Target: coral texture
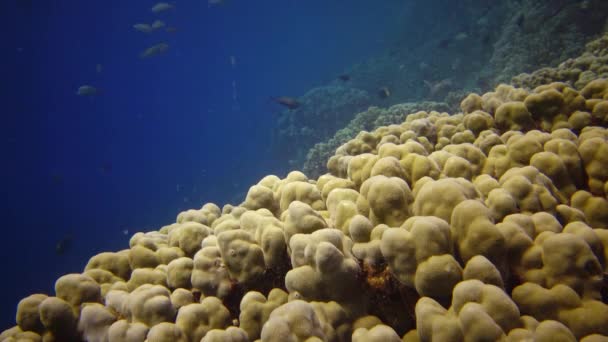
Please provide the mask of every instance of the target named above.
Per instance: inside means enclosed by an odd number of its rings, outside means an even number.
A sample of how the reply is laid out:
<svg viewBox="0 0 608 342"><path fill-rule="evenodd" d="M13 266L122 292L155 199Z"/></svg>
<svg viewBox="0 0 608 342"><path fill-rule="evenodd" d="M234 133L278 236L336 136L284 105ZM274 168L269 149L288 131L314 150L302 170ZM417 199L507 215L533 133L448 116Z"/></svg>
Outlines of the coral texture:
<svg viewBox="0 0 608 342"><path fill-rule="evenodd" d="M470 94L461 103L462 113L417 112L406 116L403 122L363 132L341 145L327 163L329 173L313 179L296 170L285 177L267 176L251 187L245 201L238 206L209 204L178 214L176 222L151 232L133 234L128 250L101 253L91 258L82 273L64 275L55 282L55 295L34 294L23 299L17 307L15 327L0 333L0 341L400 341L439 341L600 340L608 338L608 160L607 79L594 79L581 88L557 82L540 85L531 90L503 84L484 94Z"/></svg>

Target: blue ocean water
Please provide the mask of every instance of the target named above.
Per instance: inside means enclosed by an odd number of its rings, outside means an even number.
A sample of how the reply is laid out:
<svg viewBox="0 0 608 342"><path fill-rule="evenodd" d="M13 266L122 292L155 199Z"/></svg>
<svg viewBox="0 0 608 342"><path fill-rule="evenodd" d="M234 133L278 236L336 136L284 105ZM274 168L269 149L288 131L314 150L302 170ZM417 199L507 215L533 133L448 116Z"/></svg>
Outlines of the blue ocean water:
<svg viewBox="0 0 608 342"><path fill-rule="evenodd" d="M298 96L313 87L335 79L346 67L382 51L398 25L404 1L384 0L380 3L367 0L248 0L227 0L220 6L209 7L207 1L183 0L174 2L175 8L156 15L150 10L155 1L7 0L0 2L0 22L4 35L0 89L2 121L0 128L3 188L0 205L3 236L0 258L3 262L3 287L0 293L0 329L13 325L16 304L23 296L38 292L52 294L54 281L62 274L81 271L91 255L104 251L125 249L133 232L157 229L174 221L179 211L213 202L219 205L240 202L250 186L269 173L284 176L289 169L287 162L272 155L272 133L280 107L268 100L272 96ZM176 31L137 32L132 25L152 22L158 19ZM143 50L164 41L169 47L165 53L145 59L138 58ZM88 84L98 89L95 96L77 96L77 88Z"/></svg>

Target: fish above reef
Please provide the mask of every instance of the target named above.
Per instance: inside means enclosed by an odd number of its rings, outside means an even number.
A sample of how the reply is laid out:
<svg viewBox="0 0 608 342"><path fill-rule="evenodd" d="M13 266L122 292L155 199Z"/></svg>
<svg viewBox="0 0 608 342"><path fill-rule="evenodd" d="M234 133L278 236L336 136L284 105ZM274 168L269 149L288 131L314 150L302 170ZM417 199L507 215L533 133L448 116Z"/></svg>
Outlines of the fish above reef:
<svg viewBox="0 0 608 342"><path fill-rule="evenodd" d="M385 99L391 96L391 92L389 88L385 86L378 89L378 93L377 93L380 98Z"/></svg>
<svg viewBox="0 0 608 342"><path fill-rule="evenodd" d="M461 42L468 39L470 34L465 31L461 31L456 34L456 35L444 38L440 40L439 41L437 45L438 48L445 49L449 47L453 44L451 43L456 43Z"/></svg>
<svg viewBox="0 0 608 342"><path fill-rule="evenodd" d="M76 94L80 96L93 96L98 95L102 92L101 91L95 87L90 85L82 85L77 89Z"/></svg>
<svg viewBox="0 0 608 342"><path fill-rule="evenodd" d="M55 185L63 185L64 181L64 177L62 173L54 172L50 175L52 183Z"/></svg>
<svg viewBox="0 0 608 342"><path fill-rule="evenodd" d="M225 0L208 0L208 7L216 6L221 5L223 5L225 2Z"/></svg>
<svg viewBox="0 0 608 342"><path fill-rule="evenodd" d="M103 70L103 65L101 64L96 64L96 71L97 73L101 73Z"/></svg>
<svg viewBox="0 0 608 342"><path fill-rule="evenodd" d="M483 35L481 39L481 43L484 47L490 45L492 42L492 37L490 33Z"/></svg>
<svg viewBox="0 0 608 342"><path fill-rule="evenodd" d="M107 175L111 173L112 171L112 163L108 161L103 161L99 167L100 172L105 175Z"/></svg>
<svg viewBox="0 0 608 342"><path fill-rule="evenodd" d="M148 48L141 53L139 54L140 58L147 58L162 54L162 53L166 52L169 47L169 45L165 43L160 43L155 45Z"/></svg>
<svg viewBox="0 0 608 342"><path fill-rule="evenodd" d="M447 48L450 44L452 40L451 36L450 38L445 38L439 41L437 46L442 49L443 49Z"/></svg>
<svg viewBox="0 0 608 342"><path fill-rule="evenodd" d="M156 20L151 24L151 28L154 30L156 30L162 28L166 26L164 22L160 20Z"/></svg>
<svg viewBox="0 0 608 342"><path fill-rule="evenodd" d="M144 33L151 33L162 28L166 26L164 22L160 20L155 20L151 25L149 24L142 23L134 24L133 27L136 31Z"/></svg>
<svg viewBox="0 0 608 342"><path fill-rule="evenodd" d="M299 108L302 104L294 98L290 97L282 96L283 97L278 97L272 98L272 101L286 107L291 110Z"/></svg>
<svg viewBox="0 0 608 342"><path fill-rule="evenodd" d="M164 2L160 2L156 4L151 8L151 11L158 14L159 13L174 9L175 9L175 6L171 4Z"/></svg>
<svg viewBox="0 0 608 342"><path fill-rule="evenodd" d="M170 33L174 33L177 32L178 29L176 27L170 26L166 28L166 32Z"/></svg>
<svg viewBox="0 0 608 342"><path fill-rule="evenodd" d="M520 13L518 17L517 17L515 22L518 27L521 28L523 27L525 20L525 15L522 13Z"/></svg>
<svg viewBox="0 0 608 342"><path fill-rule="evenodd" d="M55 253L58 255L62 255L64 254L71 248L72 244L72 239L71 235L66 235L55 244Z"/></svg>
<svg viewBox="0 0 608 342"><path fill-rule="evenodd" d="M455 35L453 39L456 41L461 41L465 40L469 37L468 33L464 32L459 32L459 33Z"/></svg>
<svg viewBox="0 0 608 342"><path fill-rule="evenodd" d="M428 87L429 91L428 95L431 99L435 97L439 94L445 91L447 91L451 89L453 85L452 80L448 78L435 82L431 82L426 80L424 80L424 84Z"/></svg>
<svg viewBox="0 0 608 342"><path fill-rule="evenodd" d="M342 74L338 76L338 80L339 79L345 82L350 80L351 78L349 74Z"/></svg>
<svg viewBox="0 0 608 342"><path fill-rule="evenodd" d="M151 25L147 24L137 23L139 24L134 24L133 27L136 31L144 33L150 33L154 31Z"/></svg>

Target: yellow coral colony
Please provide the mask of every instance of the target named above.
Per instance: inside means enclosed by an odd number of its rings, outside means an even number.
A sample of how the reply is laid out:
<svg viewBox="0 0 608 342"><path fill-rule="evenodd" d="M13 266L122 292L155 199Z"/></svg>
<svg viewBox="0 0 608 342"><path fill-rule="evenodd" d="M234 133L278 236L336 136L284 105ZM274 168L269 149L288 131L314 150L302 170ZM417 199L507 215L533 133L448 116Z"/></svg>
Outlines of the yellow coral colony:
<svg viewBox="0 0 608 342"><path fill-rule="evenodd" d="M530 91L503 84L483 95L471 94L461 102L462 113L417 112L408 116L405 122L362 133L339 148L328 164L329 173L315 180L295 171L283 179L268 175L250 189L244 202L237 206L206 204L200 209L181 212L174 223L154 231L132 235L129 249L93 255L81 274L68 274L56 280L54 297L36 293L21 300L16 311L16 326L0 334L0 341L384 341L476 341L480 340L597 341L608 339L607 271L608 249L608 80L596 79L578 90L562 83L545 84Z"/></svg>

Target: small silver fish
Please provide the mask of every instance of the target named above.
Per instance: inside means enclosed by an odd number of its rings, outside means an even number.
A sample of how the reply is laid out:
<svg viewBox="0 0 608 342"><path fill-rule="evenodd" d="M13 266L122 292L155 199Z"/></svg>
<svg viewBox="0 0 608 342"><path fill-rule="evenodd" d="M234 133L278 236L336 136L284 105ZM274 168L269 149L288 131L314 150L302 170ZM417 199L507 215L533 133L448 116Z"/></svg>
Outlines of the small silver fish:
<svg viewBox="0 0 608 342"><path fill-rule="evenodd" d="M225 4L224 3L224 0L208 0L208 7L216 6L221 5Z"/></svg>
<svg viewBox="0 0 608 342"><path fill-rule="evenodd" d="M165 52L169 47L169 45L165 43L160 43L148 48L141 53L140 54L140 58L147 58L161 54Z"/></svg>
<svg viewBox="0 0 608 342"><path fill-rule="evenodd" d="M155 13L159 13L164 12L168 10L174 9L175 7L174 5L164 2L159 2L151 8L151 11Z"/></svg>
<svg viewBox="0 0 608 342"><path fill-rule="evenodd" d="M149 24L143 24L139 23L132 26L137 31L145 33L150 33L154 30L153 29Z"/></svg>
<svg viewBox="0 0 608 342"><path fill-rule="evenodd" d="M300 102L294 98L286 96L279 96L281 97L271 98L271 100L281 105L286 107L291 110L297 109L301 106Z"/></svg>
<svg viewBox="0 0 608 342"><path fill-rule="evenodd" d="M84 86L80 86L77 91L76 94L80 96L94 96L99 94L99 90L96 88L92 86L88 85L82 85Z"/></svg>
<svg viewBox="0 0 608 342"><path fill-rule="evenodd" d="M55 247L55 251L57 255L62 255L69 251L72 245L72 239L71 235L67 235L64 237L56 243Z"/></svg>
<svg viewBox="0 0 608 342"><path fill-rule="evenodd" d="M165 27L165 23L164 22L160 20L156 20L151 24L151 28L154 30L157 30L161 28Z"/></svg>

